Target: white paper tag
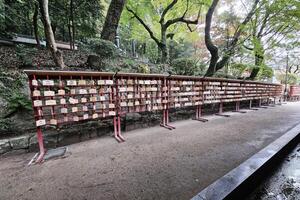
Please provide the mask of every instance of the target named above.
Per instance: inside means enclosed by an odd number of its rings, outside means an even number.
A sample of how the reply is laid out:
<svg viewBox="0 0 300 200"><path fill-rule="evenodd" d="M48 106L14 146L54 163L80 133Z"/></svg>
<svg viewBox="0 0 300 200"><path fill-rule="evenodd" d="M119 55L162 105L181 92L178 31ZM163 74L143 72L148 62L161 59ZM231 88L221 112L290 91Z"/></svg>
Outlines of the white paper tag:
<svg viewBox="0 0 300 200"><path fill-rule="evenodd" d="M87 102L87 98L81 98L81 102L84 103L86 103Z"/></svg>
<svg viewBox="0 0 300 200"><path fill-rule="evenodd" d="M93 96L91 96L90 99L91 102L93 102L97 101L97 98Z"/></svg>
<svg viewBox="0 0 300 200"><path fill-rule="evenodd" d="M79 121L79 117L78 116L74 116L73 119L73 121Z"/></svg>
<svg viewBox="0 0 300 200"><path fill-rule="evenodd" d="M72 112L78 112L78 108L76 107L72 107Z"/></svg>
<svg viewBox="0 0 300 200"><path fill-rule="evenodd" d="M105 96L99 96L99 100L101 101L105 101Z"/></svg>
<svg viewBox="0 0 300 200"><path fill-rule="evenodd" d="M55 92L53 91L44 91L44 96L55 96Z"/></svg>
<svg viewBox="0 0 300 200"><path fill-rule="evenodd" d="M66 104L66 99L62 98L64 99L60 99L60 104Z"/></svg>
<svg viewBox="0 0 300 200"><path fill-rule="evenodd" d="M89 115L88 114L84 114L83 117L84 121L85 120L89 118Z"/></svg>
<svg viewBox="0 0 300 200"><path fill-rule="evenodd" d="M82 110L84 111L88 111L88 107L86 106L82 106Z"/></svg>
<svg viewBox="0 0 300 200"><path fill-rule="evenodd" d="M87 94L87 90L85 89L79 89L79 94Z"/></svg>
<svg viewBox="0 0 300 200"><path fill-rule="evenodd" d="M45 105L49 106L56 105L56 100L46 100L45 103Z"/></svg>
<svg viewBox="0 0 300 200"><path fill-rule="evenodd" d="M40 96L41 94L39 90L34 90L33 92L33 96L36 97Z"/></svg>
<svg viewBox="0 0 300 200"><path fill-rule="evenodd" d="M86 80L79 80L78 83L78 85L86 85Z"/></svg>
<svg viewBox="0 0 300 200"><path fill-rule="evenodd" d="M129 92L133 92L134 90L134 88L132 87L127 87L127 91Z"/></svg>
<svg viewBox="0 0 300 200"><path fill-rule="evenodd" d="M74 95L75 93L76 95L76 89L72 89L71 88L70 93Z"/></svg>
<svg viewBox="0 0 300 200"><path fill-rule="evenodd" d="M127 102L122 102L121 101L120 106L123 107L127 106Z"/></svg>
<svg viewBox="0 0 300 200"><path fill-rule="evenodd" d="M50 119L50 124L53 125L57 125L57 120L55 119Z"/></svg>
<svg viewBox="0 0 300 200"><path fill-rule="evenodd" d="M38 81L34 79L33 81L32 79L32 85L34 86L38 86Z"/></svg>
<svg viewBox="0 0 300 200"><path fill-rule="evenodd" d="M89 89L89 93L92 94L96 94L97 92L97 90L93 88L91 89Z"/></svg>
<svg viewBox="0 0 300 200"><path fill-rule="evenodd" d="M43 104L44 103L40 100L34 100L33 102L33 106L36 107L42 106Z"/></svg>
<svg viewBox="0 0 300 200"><path fill-rule="evenodd" d="M77 85L77 81L75 80L67 80L67 85L70 86L76 86Z"/></svg>
<svg viewBox="0 0 300 200"><path fill-rule="evenodd" d="M103 80L98 80L97 83L99 85L105 85L105 81Z"/></svg>
<svg viewBox="0 0 300 200"><path fill-rule="evenodd" d="M45 119L41 119L36 121L36 125L37 127L41 126L46 125L46 120Z"/></svg>
<svg viewBox="0 0 300 200"><path fill-rule="evenodd" d="M58 95L65 95L65 90L61 89L59 90L58 91Z"/></svg>
<svg viewBox="0 0 300 200"><path fill-rule="evenodd" d="M109 116L115 116L116 115L115 111L109 111Z"/></svg>
<svg viewBox="0 0 300 200"><path fill-rule="evenodd" d="M64 114L68 113L68 109L66 108L61 108L61 113L65 113Z"/></svg>
<svg viewBox="0 0 300 200"><path fill-rule="evenodd" d="M42 83L43 86L54 86L54 81L52 80L43 80Z"/></svg>
<svg viewBox="0 0 300 200"><path fill-rule="evenodd" d="M119 92L126 92L128 90L124 87L120 87L119 90Z"/></svg>
<svg viewBox="0 0 300 200"><path fill-rule="evenodd" d="M107 85L113 85L113 83L114 85L113 80L106 80L105 83Z"/></svg>

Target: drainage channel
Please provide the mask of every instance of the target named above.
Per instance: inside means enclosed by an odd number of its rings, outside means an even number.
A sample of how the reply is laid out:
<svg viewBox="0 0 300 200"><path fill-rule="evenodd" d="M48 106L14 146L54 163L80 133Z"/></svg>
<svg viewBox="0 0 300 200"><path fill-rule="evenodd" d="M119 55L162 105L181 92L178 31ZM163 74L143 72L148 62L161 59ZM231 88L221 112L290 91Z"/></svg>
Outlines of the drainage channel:
<svg viewBox="0 0 300 200"><path fill-rule="evenodd" d="M282 162L272 170L266 178L245 200L255 200L260 199L265 200L269 199L284 200L288 199L290 200L295 199L300 199L300 143L285 157L281 160Z"/></svg>
<svg viewBox="0 0 300 200"><path fill-rule="evenodd" d="M282 136L254 155L240 165L223 176L207 187L191 199L194 200L210 200L233 199L245 199L249 200L264 199L277 199L281 200L290 199L300 199L300 144L299 146L300 138L300 123L288 131Z"/></svg>

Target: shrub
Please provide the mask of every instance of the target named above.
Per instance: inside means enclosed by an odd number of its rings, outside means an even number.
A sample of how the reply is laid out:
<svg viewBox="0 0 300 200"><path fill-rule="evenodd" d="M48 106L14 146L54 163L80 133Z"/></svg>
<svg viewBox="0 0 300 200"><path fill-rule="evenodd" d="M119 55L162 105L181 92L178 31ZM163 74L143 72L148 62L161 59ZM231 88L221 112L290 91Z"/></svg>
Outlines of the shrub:
<svg viewBox="0 0 300 200"><path fill-rule="evenodd" d="M146 64L139 64L138 69L138 73L143 73L147 74L150 73L150 69L148 65Z"/></svg>
<svg viewBox="0 0 300 200"><path fill-rule="evenodd" d="M248 66L246 64L240 63L233 63L230 67L230 71L232 75L232 76L237 78L242 76L243 72L244 73Z"/></svg>
<svg viewBox="0 0 300 200"><path fill-rule="evenodd" d="M118 56L119 55L119 51L117 47L111 42L106 40L98 39L89 39L85 45L88 45L82 48L86 49L91 49L89 50L95 53L102 58L114 58Z"/></svg>
<svg viewBox="0 0 300 200"><path fill-rule="evenodd" d="M38 51L36 48L28 47L27 47L24 45L20 44L16 46L16 54L17 58L21 61L23 66L32 66L33 64L34 57L35 57Z"/></svg>
<svg viewBox="0 0 300 200"><path fill-rule="evenodd" d="M15 113L20 110L32 110L32 104L30 100L23 94L19 92L14 92L8 99L7 115L5 116L8 116Z"/></svg>
<svg viewBox="0 0 300 200"><path fill-rule="evenodd" d="M179 59L174 59L171 64L172 69L172 73L173 72L178 75L195 75L199 73L199 70L197 64L194 60L195 59L187 58L177 58Z"/></svg>

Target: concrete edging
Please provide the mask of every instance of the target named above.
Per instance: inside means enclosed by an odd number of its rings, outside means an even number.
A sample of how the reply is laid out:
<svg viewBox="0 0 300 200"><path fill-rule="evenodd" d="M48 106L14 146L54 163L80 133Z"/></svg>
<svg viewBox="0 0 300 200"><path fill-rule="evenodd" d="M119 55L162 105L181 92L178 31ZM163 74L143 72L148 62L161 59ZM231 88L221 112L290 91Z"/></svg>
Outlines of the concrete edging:
<svg viewBox="0 0 300 200"><path fill-rule="evenodd" d="M247 160L214 182L191 199L194 200L209 200L234 199L238 197L241 198L242 194L249 191L251 187L256 186L253 183L254 179L260 179L262 175L266 172L266 168L271 167L271 163L277 159L280 155L284 153L286 149L300 138L300 123L292 128L283 135L251 157Z"/></svg>

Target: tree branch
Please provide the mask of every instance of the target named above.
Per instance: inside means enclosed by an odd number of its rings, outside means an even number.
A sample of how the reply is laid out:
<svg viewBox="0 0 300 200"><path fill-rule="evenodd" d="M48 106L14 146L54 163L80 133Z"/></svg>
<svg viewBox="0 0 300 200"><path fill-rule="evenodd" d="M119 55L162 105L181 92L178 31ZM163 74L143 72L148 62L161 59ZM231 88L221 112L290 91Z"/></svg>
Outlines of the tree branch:
<svg viewBox="0 0 300 200"><path fill-rule="evenodd" d="M188 26L191 24L196 24L194 25L198 24L199 19L201 11L202 6L200 6L197 16L198 17L194 20L185 19L187 13L189 8L189 0L187 0L187 2L186 9L181 17L176 18L168 20L164 25L163 25L165 29L166 29L173 24L180 22L182 23L186 23L189 29L191 30L192 29Z"/></svg>
<svg viewBox="0 0 300 200"><path fill-rule="evenodd" d="M146 23L131 9L127 6L126 7L127 11L133 14L134 17L142 24L149 34L152 39L156 42L158 46L162 46L163 44L155 37L153 32L147 24L146 26Z"/></svg>
<svg viewBox="0 0 300 200"><path fill-rule="evenodd" d="M172 7L173 9L174 5L179 1L177 0L173 0L164 10L159 21L160 25L161 24L164 22L164 18L165 16Z"/></svg>

